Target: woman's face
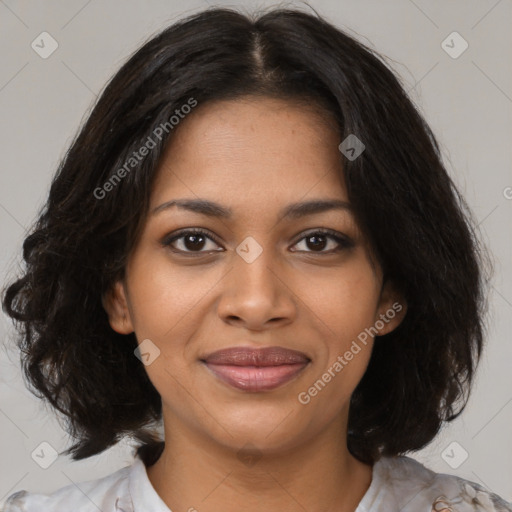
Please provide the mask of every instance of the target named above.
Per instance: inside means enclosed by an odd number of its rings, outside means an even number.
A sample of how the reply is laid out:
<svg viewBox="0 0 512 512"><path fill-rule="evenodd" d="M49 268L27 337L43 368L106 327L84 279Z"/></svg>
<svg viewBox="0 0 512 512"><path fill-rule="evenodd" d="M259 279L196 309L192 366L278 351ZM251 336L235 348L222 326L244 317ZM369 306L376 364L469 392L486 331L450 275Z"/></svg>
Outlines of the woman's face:
<svg viewBox="0 0 512 512"><path fill-rule="evenodd" d="M199 105L177 128L163 158L150 200L150 211L140 239L129 258L124 282L118 282L106 304L113 330L127 334L135 331L149 378L162 397L165 429L193 432L235 449L249 442L262 450L287 450L331 427L345 430L350 396L366 370L373 343L374 326L381 335L396 328L406 309L398 314L397 297L388 286L383 288L381 270L371 264L366 243L349 208L309 208L296 206L314 201L349 202L342 176L339 134L312 111L300 105L275 99L249 98ZM268 360L258 360L262 367L247 364L257 362L242 351L233 357L208 358L213 352L234 347L251 348L279 347L295 351L291 354L274 352ZM323 229L333 230L340 241L329 235L314 234ZM190 208L168 202L188 200ZM207 234L194 235L186 232L199 228ZM203 201L202 213L196 210L199 200ZM293 205L295 214L283 215ZM207 201L217 206L203 207Z"/></svg>

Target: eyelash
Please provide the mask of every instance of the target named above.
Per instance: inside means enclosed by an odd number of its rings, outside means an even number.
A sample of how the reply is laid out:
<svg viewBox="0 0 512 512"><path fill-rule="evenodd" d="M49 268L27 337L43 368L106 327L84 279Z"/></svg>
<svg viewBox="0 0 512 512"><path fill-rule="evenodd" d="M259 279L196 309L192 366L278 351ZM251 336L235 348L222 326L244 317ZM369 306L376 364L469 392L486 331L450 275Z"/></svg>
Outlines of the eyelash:
<svg viewBox="0 0 512 512"><path fill-rule="evenodd" d="M348 249L354 245L351 239L333 230L325 228L319 228L305 234L292 245L296 245L303 240L316 235L325 235L339 244L339 247L330 251L298 251L313 254L331 254L339 252L344 249ZM169 235L162 240L161 244L165 247L171 246L171 244L175 241L185 237L187 235L202 235L219 245L220 243L215 236L203 229L199 228L189 228L170 235ZM177 249L170 249L174 252L189 255L196 255L213 252L211 251L185 251ZM216 253L221 251L212 251Z"/></svg>

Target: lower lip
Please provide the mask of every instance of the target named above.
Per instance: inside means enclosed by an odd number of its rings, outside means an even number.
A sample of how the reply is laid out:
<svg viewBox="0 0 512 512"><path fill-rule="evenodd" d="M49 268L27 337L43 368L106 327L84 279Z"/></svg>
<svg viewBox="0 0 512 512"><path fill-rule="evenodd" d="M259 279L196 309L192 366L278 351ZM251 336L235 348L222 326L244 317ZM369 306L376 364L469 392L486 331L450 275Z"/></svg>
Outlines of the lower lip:
<svg viewBox="0 0 512 512"><path fill-rule="evenodd" d="M212 373L216 375L219 379L236 388L246 391L263 391L275 389L294 378L297 374L301 372L308 363L302 363L263 367L247 366L222 365L205 363Z"/></svg>

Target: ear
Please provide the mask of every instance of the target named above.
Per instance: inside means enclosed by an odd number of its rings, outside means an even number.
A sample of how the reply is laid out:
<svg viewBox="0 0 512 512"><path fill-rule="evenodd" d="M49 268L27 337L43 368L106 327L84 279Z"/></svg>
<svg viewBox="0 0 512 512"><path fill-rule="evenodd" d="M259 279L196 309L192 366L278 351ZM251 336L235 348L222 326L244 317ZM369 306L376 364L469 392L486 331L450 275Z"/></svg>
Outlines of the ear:
<svg viewBox="0 0 512 512"><path fill-rule="evenodd" d="M386 279L383 284L380 298L374 325L378 332L378 336L382 336L391 332L399 326L406 314L407 310L407 303L402 293L400 293L392 282Z"/></svg>
<svg viewBox="0 0 512 512"><path fill-rule="evenodd" d="M109 322L113 330L121 334L129 334L134 332L133 323L128 306L128 302L126 296L126 292L123 281L119 280L106 292L102 298L102 304L109 318Z"/></svg>

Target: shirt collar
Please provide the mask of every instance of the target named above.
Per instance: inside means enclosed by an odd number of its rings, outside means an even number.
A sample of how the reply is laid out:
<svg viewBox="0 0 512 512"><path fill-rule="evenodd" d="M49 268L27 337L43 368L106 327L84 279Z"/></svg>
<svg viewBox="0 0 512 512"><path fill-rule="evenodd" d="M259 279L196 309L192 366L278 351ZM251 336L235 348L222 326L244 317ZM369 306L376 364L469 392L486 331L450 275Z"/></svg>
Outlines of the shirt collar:
<svg viewBox="0 0 512 512"><path fill-rule="evenodd" d="M129 489L133 505L133 512L142 512L146 511L157 512L172 512L162 500L153 487L147 473L146 468L142 460L138 457L136 457L131 470L129 478Z"/></svg>

